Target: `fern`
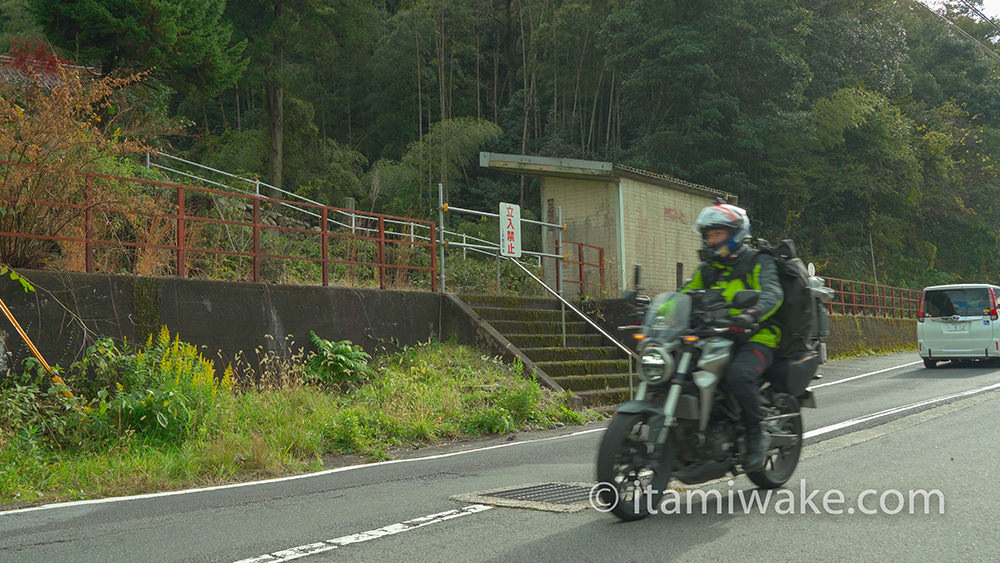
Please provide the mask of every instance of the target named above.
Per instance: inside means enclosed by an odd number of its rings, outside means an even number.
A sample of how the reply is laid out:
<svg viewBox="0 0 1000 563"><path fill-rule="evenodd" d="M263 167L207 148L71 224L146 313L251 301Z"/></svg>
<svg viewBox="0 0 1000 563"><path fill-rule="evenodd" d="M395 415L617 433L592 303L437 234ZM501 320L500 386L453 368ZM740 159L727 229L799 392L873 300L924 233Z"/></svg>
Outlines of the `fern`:
<svg viewBox="0 0 1000 563"><path fill-rule="evenodd" d="M347 340L334 342L318 337L314 332L310 330L310 339L318 351L308 359L305 377L307 382L329 387L337 387L342 389L346 385L354 385L371 373L368 363L371 358L360 345L355 345Z"/></svg>

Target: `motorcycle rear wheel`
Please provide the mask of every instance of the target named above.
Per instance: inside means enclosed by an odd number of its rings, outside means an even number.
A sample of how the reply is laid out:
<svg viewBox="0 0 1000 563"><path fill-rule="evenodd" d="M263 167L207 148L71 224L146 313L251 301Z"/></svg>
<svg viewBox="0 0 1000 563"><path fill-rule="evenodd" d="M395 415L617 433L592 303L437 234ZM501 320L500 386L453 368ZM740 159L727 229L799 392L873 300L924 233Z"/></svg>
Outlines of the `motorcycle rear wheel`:
<svg viewBox="0 0 1000 563"><path fill-rule="evenodd" d="M779 414L792 414L796 415L777 422L767 427L768 433L776 433L795 436L795 443L791 445L770 448L761 471L747 473L748 478L759 487L765 489L773 489L782 486L790 479L796 468L801 453L802 443L803 427L799 404L795 397L785 394L776 394L773 400Z"/></svg>
<svg viewBox="0 0 1000 563"><path fill-rule="evenodd" d="M651 508L656 510L660 499L670 479L673 462L671 438L667 439L662 455L654 456L654 446L650 423L652 416L648 413L620 413L615 415L604 434L598 450L597 463L597 481L607 485L600 492L600 500L617 517L624 521L633 521L648 517Z"/></svg>

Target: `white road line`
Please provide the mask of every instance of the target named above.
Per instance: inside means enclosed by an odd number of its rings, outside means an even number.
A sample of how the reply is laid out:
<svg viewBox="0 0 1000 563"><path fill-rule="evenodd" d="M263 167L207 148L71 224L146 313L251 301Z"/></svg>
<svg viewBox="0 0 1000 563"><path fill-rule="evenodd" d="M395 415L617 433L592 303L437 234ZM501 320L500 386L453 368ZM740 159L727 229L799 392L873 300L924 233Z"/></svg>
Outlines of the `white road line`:
<svg viewBox="0 0 1000 563"><path fill-rule="evenodd" d="M897 369L922 363L922 361L917 361L872 372L850 377L843 379L811 386L810 389L813 390L829 386L843 383L870 376L891 371Z"/></svg>
<svg viewBox="0 0 1000 563"><path fill-rule="evenodd" d="M416 518L376 529L323 541L294 547L251 558L239 560L235 563L275 563L288 561L328 551L349 545L373 540L460 517L485 511L494 508L491 506L477 504L466 506L462 508Z"/></svg>
<svg viewBox="0 0 1000 563"><path fill-rule="evenodd" d="M509 442L491 446L414 458L390 460L337 468L304 474L263 480L199 488L127 496L56 503L6 511L0 511L0 517L7 515L43 510L97 504L163 497L267 484L310 478L331 474L387 465L433 460L509 447L573 437L598 432L603 432L605 427L579 431L561 435L516 442Z"/></svg>
<svg viewBox="0 0 1000 563"><path fill-rule="evenodd" d="M602 427L557 436L499 444L480 448L414 458L390 460L331 469L312 473L262 480L199 488L116 497L46 504L38 506L4 511L0 511L0 516L43 510L144 499L163 497L267 484L318 477L330 474L395 464L434 460L503 448L567 438L599 432L603 432L606 428ZM917 364L922 362L912 362L828 383L812 386L813 390ZM822 428L806 434L816 435ZM847 421L839 424L847 424L852 421Z"/></svg>
<svg viewBox="0 0 1000 563"><path fill-rule="evenodd" d="M992 385L917 402L907 405L892 408L859 417L803 433L803 438L806 439L830 433L841 429L859 425L876 419L938 403L1000 389L1000 383Z"/></svg>

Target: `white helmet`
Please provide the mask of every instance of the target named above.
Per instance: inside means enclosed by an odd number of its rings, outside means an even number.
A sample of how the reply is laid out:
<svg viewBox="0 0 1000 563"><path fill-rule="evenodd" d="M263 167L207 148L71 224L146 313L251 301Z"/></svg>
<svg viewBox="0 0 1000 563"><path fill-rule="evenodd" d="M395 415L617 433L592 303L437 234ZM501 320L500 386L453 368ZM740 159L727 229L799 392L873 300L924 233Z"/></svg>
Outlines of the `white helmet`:
<svg viewBox="0 0 1000 563"><path fill-rule="evenodd" d="M734 205L719 203L712 206L706 207L700 212L693 226L694 230L702 236L703 244L699 254L702 260L723 258L737 254L750 235L750 222L745 210ZM729 237L718 244L710 245L705 242L705 235L707 231L714 229L724 229L730 233Z"/></svg>

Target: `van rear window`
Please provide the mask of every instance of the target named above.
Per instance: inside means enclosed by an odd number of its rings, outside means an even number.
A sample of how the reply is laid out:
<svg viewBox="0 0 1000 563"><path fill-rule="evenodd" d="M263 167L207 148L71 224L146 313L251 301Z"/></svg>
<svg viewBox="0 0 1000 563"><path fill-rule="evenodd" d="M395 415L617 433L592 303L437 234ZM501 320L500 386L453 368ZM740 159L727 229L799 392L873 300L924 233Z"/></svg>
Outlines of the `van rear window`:
<svg viewBox="0 0 1000 563"><path fill-rule="evenodd" d="M923 302L924 314L929 317L960 316L976 316L990 313L993 307L988 289L983 288L932 290L925 293Z"/></svg>

